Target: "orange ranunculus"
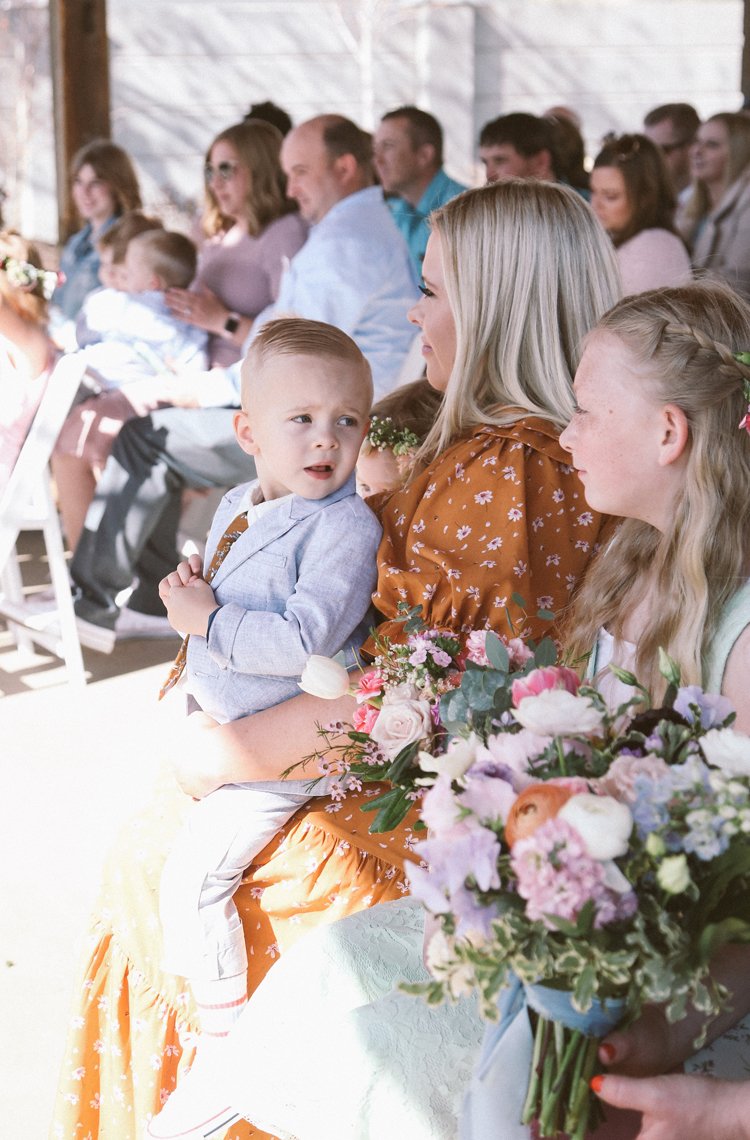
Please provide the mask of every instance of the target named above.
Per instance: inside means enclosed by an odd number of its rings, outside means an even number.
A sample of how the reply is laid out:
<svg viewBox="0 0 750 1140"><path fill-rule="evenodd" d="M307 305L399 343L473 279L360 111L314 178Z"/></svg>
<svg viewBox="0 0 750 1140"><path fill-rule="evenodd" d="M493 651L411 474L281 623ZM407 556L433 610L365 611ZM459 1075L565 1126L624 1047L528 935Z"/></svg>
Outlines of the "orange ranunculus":
<svg viewBox="0 0 750 1140"><path fill-rule="evenodd" d="M567 800L581 790L573 782L566 784L550 781L545 783L537 783L527 786L519 795L512 805L505 827L505 839L511 849L516 841L530 835L540 826L555 816Z"/></svg>

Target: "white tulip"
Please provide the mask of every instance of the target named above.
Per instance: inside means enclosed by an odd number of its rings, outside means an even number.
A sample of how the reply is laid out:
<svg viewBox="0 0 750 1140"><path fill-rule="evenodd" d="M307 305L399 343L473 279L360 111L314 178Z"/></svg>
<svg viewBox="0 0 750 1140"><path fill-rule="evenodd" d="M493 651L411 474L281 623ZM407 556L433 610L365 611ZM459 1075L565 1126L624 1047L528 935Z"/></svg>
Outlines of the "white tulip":
<svg viewBox="0 0 750 1140"><path fill-rule="evenodd" d="M344 695L350 691L351 684L349 674L346 669L333 659L319 655L312 655L307 660L298 686L305 692L316 697L333 700Z"/></svg>

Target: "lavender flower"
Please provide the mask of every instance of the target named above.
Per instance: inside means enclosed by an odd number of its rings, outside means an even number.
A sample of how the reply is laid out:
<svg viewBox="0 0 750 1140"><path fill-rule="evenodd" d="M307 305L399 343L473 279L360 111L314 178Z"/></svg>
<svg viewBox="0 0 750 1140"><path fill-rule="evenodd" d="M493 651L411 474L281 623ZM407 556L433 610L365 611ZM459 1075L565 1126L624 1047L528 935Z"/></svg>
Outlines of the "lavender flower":
<svg viewBox="0 0 750 1140"><path fill-rule="evenodd" d="M725 697L718 694L705 693L698 685L692 685L679 688L673 707L675 711L681 715L691 724L699 723L703 729L710 729L721 725L734 710L731 702Z"/></svg>

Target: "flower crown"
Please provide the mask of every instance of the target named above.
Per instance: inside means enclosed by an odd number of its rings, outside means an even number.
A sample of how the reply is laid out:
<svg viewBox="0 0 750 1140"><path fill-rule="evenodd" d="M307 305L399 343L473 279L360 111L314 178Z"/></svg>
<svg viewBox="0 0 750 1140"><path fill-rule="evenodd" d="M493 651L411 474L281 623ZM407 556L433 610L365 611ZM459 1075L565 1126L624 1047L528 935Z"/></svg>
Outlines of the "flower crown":
<svg viewBox="0 0 750 1140"><path fill-rule="evenodd" d="M748 406L747 411L739 425L739 429L747 431L750 435L750 378L743 376L742 380L744 397ZM734 353L734 358L739 363L750 369L750 352Z"/></svg>
<svg viewBox="0 0 750 1140"><path fill-rule="evenodd" d="M365 438L372 448L382 451L390 449L396 457L407 455L413 453L421 442L418 436L408 428L395 426L391 417L381 417L373 415Z"/></svg>
<svg viewBox="0 0 750 1140"><path fill-rule="evenodd" d="M49 300L56 286L65 280L65 275L60 271L49 271L38 267L26 261L22 261L10 256L0 257L0 269L6 272L10 285L16 288L31 292L40 285L45 299Z"/></svg>

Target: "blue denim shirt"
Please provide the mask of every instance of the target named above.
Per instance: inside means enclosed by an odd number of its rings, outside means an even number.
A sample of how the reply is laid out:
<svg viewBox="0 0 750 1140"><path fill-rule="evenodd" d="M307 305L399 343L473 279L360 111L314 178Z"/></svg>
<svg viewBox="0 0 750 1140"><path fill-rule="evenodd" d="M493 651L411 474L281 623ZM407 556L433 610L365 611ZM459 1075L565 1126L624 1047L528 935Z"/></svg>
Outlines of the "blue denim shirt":
<svg viewBox="0 0 750 1140"><path fill-rule="evenodd" d="M90 222L69 239L63 249L60 261L60 268L66 279L55 289L52 299L53 304L58 307L64 318L71 320L76 318L87 295L100 287L98 275L100 260L93 239L93 230ZM99 230L97 236L110 227L118 219L113 215Z"/></svg>

